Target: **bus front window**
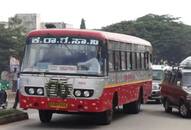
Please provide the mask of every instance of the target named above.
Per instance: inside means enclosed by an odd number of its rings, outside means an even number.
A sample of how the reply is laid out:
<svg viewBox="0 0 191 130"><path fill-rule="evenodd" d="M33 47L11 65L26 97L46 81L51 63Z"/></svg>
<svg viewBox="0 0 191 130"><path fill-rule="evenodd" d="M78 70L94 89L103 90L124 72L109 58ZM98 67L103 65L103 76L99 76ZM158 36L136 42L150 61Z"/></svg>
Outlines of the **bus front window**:
<svg viewBox="0 0 191 130"><path fill-rule="evenodd" d="M25 72L49 72L66 73L87 74L99 75L102 74L103 66L100 56L98 56L99 54L98 50L99 46L91 45L82 45L62 44L29 44L26 46L26 50L24 59L22 67L22 71Z"/></svg>

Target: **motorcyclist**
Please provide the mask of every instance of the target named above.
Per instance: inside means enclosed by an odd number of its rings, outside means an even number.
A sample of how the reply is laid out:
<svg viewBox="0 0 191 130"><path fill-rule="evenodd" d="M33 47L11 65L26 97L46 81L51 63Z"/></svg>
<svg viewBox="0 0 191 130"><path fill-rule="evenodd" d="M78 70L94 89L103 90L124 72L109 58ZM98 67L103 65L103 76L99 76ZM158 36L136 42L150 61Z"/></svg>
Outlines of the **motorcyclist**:
<svg viewBox="0 0 191 130"><path fill-rule="evenodd" d="M0 107L5 108L3 109L7 108L7 92L5 91L9 86L9 84L5 81L0 81Z"/></svg>

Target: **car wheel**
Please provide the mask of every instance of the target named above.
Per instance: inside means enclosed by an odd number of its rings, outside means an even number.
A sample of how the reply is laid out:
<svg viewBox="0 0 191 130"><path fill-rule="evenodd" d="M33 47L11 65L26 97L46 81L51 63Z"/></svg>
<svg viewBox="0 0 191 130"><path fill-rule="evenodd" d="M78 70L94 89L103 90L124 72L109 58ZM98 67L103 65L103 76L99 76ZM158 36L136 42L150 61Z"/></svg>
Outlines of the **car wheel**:
<svg viewBox="0 0 191 130"><path fill-rule="evenodd" d="M41 122L43 123L47 123L51 121L52 117L52 112L51 112L47 110L39 110L39 117Z"/></svg>
<svg viewBox="0 0 191 130"><path fill-rule="evenodd" d="M164 103L165 112L169 113L172 112L172 106L171 108L168 100L167 99Z"/></svg>
<svg viewBox="0 0 191 130"><path fill-rule="evenodd" d="M185 103L181 103L179 107L179 114L184 118L188 118L190 116L190 112L188 108Z"/></svg>

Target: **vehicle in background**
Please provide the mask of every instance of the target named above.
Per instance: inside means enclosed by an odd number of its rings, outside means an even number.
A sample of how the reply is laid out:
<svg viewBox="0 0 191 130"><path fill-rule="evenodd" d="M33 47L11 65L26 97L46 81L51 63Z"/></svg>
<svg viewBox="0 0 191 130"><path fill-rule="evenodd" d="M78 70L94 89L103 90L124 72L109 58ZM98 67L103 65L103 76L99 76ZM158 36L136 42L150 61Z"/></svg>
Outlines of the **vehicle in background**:
<svg viewBox="0 0 191 130"><path fill-rule="evenodd" d="M165 74L164 79L161 84L161 99L166 112L170 113L171 111L172 113L172 108L175 108L179 110L179 114L183 117L185 118L190 117L191 113L191 57L190 57L181 62L179 67L175 67L171 70L165 71Z"/></svg>
<svg viewBox="0 0 191 130"><path fill-rule="evenodd" d="M160 91L160 87L159 83L160 84L162 80L164 75L164 71L165 69L169 69L171 67L167 65L152 65L152 92L150 97L149 98L150 100L154 100L158 103L160 103L161 97Z"/></svg>

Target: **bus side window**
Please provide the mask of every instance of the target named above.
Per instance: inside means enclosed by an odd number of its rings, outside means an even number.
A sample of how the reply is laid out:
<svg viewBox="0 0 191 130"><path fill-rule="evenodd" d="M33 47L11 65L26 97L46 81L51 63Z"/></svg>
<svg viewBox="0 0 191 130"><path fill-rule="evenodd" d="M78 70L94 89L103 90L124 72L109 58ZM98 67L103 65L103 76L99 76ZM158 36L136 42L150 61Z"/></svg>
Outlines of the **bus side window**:
<svg viewBox="0 0 191 130"><path fill-rule="evenodd" d="M113 57L114 59L113 55L115 55L112 53L114 52L110 50L109 53L109 71L113 71L114 69L114 60Z"/></svg>
<svg viewBox="0 0 191 130"><path fill-rule="evenodd" d="M115 71L119 71L120 69L120 58L119 51L114 51L114 56L113 54L114 58L114 69Z"/></svg>
<svg viewBox="0 0 191 130"><path fill-rule="evenodd" d="M129 52L129 67L131 71L133 68L133 56L132 52Z"/></svg>
<svg viewBox="0 0 191 130"><path fill-rule="evenodd" d="M123 50L121 53L121 68L122 70L126 70L127 66L126 68L127 65L125 64L127 63L126 60L126 54Z"/></svg>
<svg viewBox="0 0 191 130"><path fill-rule="evenodd" d="M143 53L139 53L141 54L141 69L144 70L145 69L144 62L144 54Z"/></svg>
<svg viewBox="0 0 191 130"><path fill-rule="evenodd" d="M135 51L133 54L133 64L134 62L133 66L133 70L137 70L137 53Z"/></svg>
<svg viewBox="0 0 191 130"><path fill-rule="evenodd" d="M145 69L148 70L149 68L149 62L150 64L149 59L149 52L145 52L144 55L145 65Z"/></svg>

